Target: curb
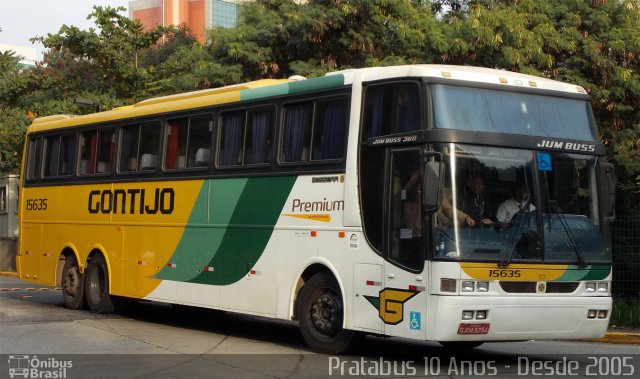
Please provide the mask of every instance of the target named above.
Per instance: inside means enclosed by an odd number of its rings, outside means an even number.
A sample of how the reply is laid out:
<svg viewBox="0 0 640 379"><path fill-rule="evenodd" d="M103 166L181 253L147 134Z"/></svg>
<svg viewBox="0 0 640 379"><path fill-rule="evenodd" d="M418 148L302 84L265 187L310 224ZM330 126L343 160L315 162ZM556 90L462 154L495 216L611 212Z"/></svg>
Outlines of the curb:
<svg viewBox="0 0 640 379"><path fill-rule="evenodd" d="M18 276L17 272L9 271L0 271L0 276L9 277L18 277Z"/></svg>
<svg viewBox="0 0 640 379"><path fill-rule="evenodd" d="M587 340L593 342L613 343L622 344L640 344L640 333L635 333L613 332L607 332L603 338Z"/></svg>

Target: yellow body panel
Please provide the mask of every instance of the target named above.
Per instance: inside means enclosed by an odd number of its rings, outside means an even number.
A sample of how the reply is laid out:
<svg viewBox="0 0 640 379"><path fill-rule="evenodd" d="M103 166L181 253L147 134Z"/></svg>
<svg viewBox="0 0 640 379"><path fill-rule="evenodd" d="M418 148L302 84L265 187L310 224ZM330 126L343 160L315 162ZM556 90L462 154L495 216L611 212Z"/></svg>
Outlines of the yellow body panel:
<svg viewBox="0 0 640 379"><path fill-rule="evenodd" d="M131 106L120 107L113 110L80 116L54 115L36 119L28 129L28 134L38 132L73 126L86 125L157 114L163 114L169 112L208 107L218 104L222 104L240 101L240 91L274 85L289 82L289 80L268 80L260 80L243 84L187 93L145 100Z"/></svg>
<svg viewBox="0 0 640 379"><path fill-rule="evenodd" d="M511 264L507 267L502 268L495 263L466 263L461 263L462 270L472 278L479 280L496 280L535 281L552 281L558 279L566 272L568 265L562 264L557 265L547 264Z"/></svg>
<svg viewBox="0 0 640 379"><path fill-rule="evenodd" d="M119 273L120 277L110 277L111 294L135 297L144 297L159 284L160 280L151 278L165 265L178 244L202 186L203 180L144 182L24 188L21 203L22 227L22 244L18 258L20 276L42 284L57 285L57 266L63 251L70 248L76 255L83 270L90 253L96 250L103 252L110 268L108 273ZM145 194L144 202L140 202L142 190ZM156 191L160 196L156 202ZM134 255L126 252L139 252Z"/></svg>

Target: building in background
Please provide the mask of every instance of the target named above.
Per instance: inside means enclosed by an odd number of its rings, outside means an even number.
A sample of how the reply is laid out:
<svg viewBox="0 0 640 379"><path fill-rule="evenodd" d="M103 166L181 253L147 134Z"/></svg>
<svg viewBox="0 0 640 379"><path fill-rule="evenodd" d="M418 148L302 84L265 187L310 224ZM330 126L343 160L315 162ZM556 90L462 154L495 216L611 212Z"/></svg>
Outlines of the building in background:
<svg viewBox="0 0 640 379"><path fill-rule="evenodd" d="M234 27L237 21L238 13L238 3L242 0L131 0L129 4L129 18L140 20L147 30L160 25L165 26L186 24L197 37L200 42L205 42L207 29L218 26L227 27Z"/></svg>
<svg viewBox="0 0 640 379"><path fill-rule="evenodd" d="M36 48L20 46L6 44L0 43L0 52L13 51L17 57L20 57L19 65L23 68L34 67L36 64L36 57L37 53Z"/></svg>

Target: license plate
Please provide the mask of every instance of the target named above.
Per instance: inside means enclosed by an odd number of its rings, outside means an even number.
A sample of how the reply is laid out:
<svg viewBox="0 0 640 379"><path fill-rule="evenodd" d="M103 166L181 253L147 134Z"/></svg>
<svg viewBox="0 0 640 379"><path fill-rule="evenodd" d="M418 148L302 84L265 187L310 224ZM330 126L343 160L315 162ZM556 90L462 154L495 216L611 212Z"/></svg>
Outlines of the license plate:
<svg viewBox="0 0 640 379"><path fill-rule="evenodd" d="M489 332L490 324L488 323L460 323L457 334L462 335L473 335L486 334Z"/></svg>

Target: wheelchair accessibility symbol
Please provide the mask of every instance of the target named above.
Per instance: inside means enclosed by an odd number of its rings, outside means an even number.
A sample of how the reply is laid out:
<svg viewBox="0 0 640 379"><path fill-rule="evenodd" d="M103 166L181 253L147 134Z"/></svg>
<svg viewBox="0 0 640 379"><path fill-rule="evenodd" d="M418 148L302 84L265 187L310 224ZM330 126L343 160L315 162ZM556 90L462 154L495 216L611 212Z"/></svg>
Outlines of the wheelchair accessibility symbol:
<svg viewBox="0 0 640 379"><path fill-rule="evenodd" d="M420 330L421 328L421 313L419 312L415 312L411 311L410 314L410 329L413 330Z"/></svg>
<svg viewBox="0 0 640 379"><path fill-rule="evenodd" d="M541 171L552 171L552 162L551 155L548 153L538 152L537 155L537 162L538 170Z"/></svg>

